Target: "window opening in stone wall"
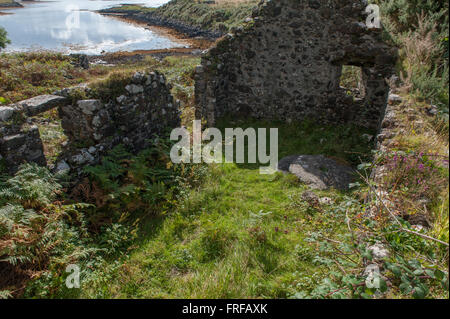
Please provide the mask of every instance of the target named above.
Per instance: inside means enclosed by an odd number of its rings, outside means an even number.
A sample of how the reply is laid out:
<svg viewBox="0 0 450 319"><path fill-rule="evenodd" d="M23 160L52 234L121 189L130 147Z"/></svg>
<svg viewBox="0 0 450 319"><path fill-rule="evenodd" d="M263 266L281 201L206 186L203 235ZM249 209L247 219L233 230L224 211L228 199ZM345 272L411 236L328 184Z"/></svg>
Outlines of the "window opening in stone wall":
<svg viewBox="0 0 450 319"><path fill-rule="evenodd" d="M363 99L365 95L365 91L363 82L362 77L362 71L361 67L352 65L343 65L340 80L340 87L344 89L347 94L357 99Z"/></svg>

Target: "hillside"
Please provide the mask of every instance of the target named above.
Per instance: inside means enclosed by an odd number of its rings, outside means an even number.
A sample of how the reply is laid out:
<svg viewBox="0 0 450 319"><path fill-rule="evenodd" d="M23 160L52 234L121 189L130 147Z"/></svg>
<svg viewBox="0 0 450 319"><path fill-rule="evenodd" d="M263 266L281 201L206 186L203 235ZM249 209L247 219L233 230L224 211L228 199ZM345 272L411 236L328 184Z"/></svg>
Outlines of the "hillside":
<svg viewBox="0 0 450 319"><path fill-rule="evenodd" d="M233 27L237 27L247 18L251 15L252 9L256 6L259 1L255 0L245 0L235 1L231 0L213 1L205 1L175 0L155 9L142 7L134 5L126 5L98 11L104 14L125 14L127 18L133 19L146 22L150 24L168 27L188 35L192 37L201 36L216 38L223 35Z"/></svg>
<svg viewBox="0 0 450 319"><path fill-rule="evenodd" d="M16 2L13 0L0 0L0 8L4 8L17 7L22 7L22 5L21 4Z"/></svg>

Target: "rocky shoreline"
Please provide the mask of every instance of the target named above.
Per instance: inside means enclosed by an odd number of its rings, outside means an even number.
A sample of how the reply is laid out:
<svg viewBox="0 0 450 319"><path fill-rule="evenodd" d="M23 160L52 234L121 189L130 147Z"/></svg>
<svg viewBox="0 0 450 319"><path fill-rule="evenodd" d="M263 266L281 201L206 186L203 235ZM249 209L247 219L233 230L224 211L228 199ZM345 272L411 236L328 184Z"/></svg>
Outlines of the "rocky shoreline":
<svg viewBox="0 0 450 319"><path fill-rule="evenodd" d="M12 2L6 3L0 3L0 9L10 8L14 8L23 7L23 5L17 2L13 1Z"/></svg>
<svg viewBox="0 0 450 319"><path fill-rule="evenodd" d="M146 23L151 26L156 26L168 28L172 29L176 31L184 34L191 38L200 37L205 38L210 40L214 40L221 37L226 33L225 31L209 30L203 29L197 26L188 24L180 20L167 18L159 16L156 12L144 13L137 11L131 11L125 12L113 9L107 9L99 10L98 13L105 15L117 15L127 19L134 20L134 21Z"/></svg>

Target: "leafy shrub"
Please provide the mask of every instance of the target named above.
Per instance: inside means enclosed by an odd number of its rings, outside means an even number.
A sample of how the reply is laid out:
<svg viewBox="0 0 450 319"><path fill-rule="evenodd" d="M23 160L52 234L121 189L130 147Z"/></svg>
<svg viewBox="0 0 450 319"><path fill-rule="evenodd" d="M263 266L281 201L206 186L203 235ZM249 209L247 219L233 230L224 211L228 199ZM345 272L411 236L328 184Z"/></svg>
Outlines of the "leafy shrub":
<svg viewBox="0 0 450 319"><path fill-rule="evenodd" d="M362 212L366 209L365 204L350 198L345 198L342 202L337 204L332 213L343 223L348 225L348 232L333 236L322 229L309 233L306 240L311 243L311 248L307 253L313 255L313 261L318 265L324 265L330 269L327 274L317 285L308 285L307 289L296 290L304 286L295 287L291 298L328 298L332 299L353 298L362 298L366 299L399 297L420 299L428 297L434 298L448 295L449 286L448 284L447 257L435 253L440 249L435 242L428 240L402 229L412 230L411 224L400 219L401 227L397 224L390 222L388 218L363 217ZM367 281L368 275L365 271L366 267L376 265L379 270L379 285L373 286ZM376 259L370 247L373 243L381 244L390 253L383 259Z"/></svg>
<svg viewBox="0 0 450 319"><path fill-rule="evenodd" d="M402 75L406 90L439 106L443 112L448 113L449 98L448 83L449 76L448 31L449 27L448 12L449 6L447 1L431 0L373 0L381 7L382 22L388 33L390 40L400 48Z"/></svg>
<svg viewBox="0 0 450 319"><path fill-rule="evenodd" d="M10 41L7 37L7 34L4 28L0 27L0 50L6 47L6 45L10 43Z"/></svg>
<svg viewBox="0 0 450 319"><path fill-rule="evenodd" d="M15 202L28 208L33 208L42 207L51 203L51 202L55 197L57 192L61 187L56 180L48 170L47 168L41 167L36 164L23 165L19 172L13 177L9 179L2 185L0 185L0 206L9 203Z"/></svg>
<svg viewBox="0 0 450 319"><path fill-rule="evenodd" d="M89 174L92 180L92 186L89 190L101 188L98 193L102 200L90 198L107 211L124 211L128 212L141 211L150 213L158 211L172 200L174 196L182 192L184 188L194 184L202 179L204 172L197 165L173 164L170 159L170 147L173 142L163 139L156 139L152 146L135 155L131 153L122 145L116 146L108 155L104 157L100 165L86 167L84 171ZM93 192L89 191L83 194L84 198L88 197ZM75 192L81 194L81 188Z"/></svg>
<svg viewBox="0 0 450 319"><path fill-rule="evenodd" d="M103 226L98 233L89 232L92 228L90 216L95 215L97 209L92 205L79 203L67 204L57 200L62 187L47 168L40 167L35 164L24 164L14 177L7 178L0 182L0 286L2 297L9 297L14 290L13 296L20 296L26 290L26 294L33 296L47 297L58 291L67 291L63 279L66 265L76 263L82 266L99 266L105 259L118 253L130 245L130 240L136 236L135 225L126 226L124 215L120 220L121 224L111 224ZM31 284L29 282L32 277L35 278ZM84 272L91 268L82 268Z"/></svg>

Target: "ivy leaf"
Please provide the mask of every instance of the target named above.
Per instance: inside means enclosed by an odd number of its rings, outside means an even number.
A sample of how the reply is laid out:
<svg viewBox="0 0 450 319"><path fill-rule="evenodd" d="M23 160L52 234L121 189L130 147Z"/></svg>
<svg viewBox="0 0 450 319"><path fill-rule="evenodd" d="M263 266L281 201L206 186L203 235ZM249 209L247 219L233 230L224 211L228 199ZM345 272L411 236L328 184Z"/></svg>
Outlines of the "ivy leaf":
<svg viewBox="0 0 450 319"><path fill-rule="evenodd" d="M386 281L384 279L380 278L380 283L379 281L380 286L379 288L380 292L382 292L383 293L387 291L388 287Z"/></svg>
<svg viewBox="0 0 450 319"><path fill-rule="evenodd" d="M410 293L412 289L411 285L408 283L403 282L399 287L402 293L405 294L405 295Z"/></svg>
<svg viewBox="0 0 450 319"><path fill-rule="evenodd" d="M444 272L440 271L442 270L436 269L434 272L434 277L435 275L436 279L441 280L443 279L445 275Z"/></svg>
<svg viewBox="0 0 450 319"><path fill-rule="evenodd" d="M404 275L402 275L401 278L401 280L403 283L410 284L410 280L408 276Z"/></svg>
<svg viewBox="0 0 450 319"><path fill-rule="evenodd" d="M395 276L397 277L401 277L402 272L401 271L400 267L396 266L397 265L392 265L390 268L390 269Z"/></svg>
<svg viewBox="0 0 450 319"><path fill-rule="evenodd" d="M415 299L424 299L426 294L425 290L421 287L420 286L416 286L414 289L413 296Z"/></svg>
<svg viewBox="0 0 450 319"><path fill-rule="evenodd" d="M435 271L428 269L424 271L426 272L425 273L433 279L437 278L436 277L435 274Z"/></svg>
<svg viewBox="0 0 450 319"><path fill-rule="evenodd" d="M418 269L414 271L413 274L417 276L422 275L424 271L422 269Z"/></svg>
<svg viewBox="0 0 450 319"><path fill-rule="evenodd" d="M369 259L367 260L372 260L372 255L370 250L365 250L362 254L361 256L364 258Z"/></svg>
<svg viewBox="0 0 450 319"><path fill-rule="evenodd" d="M420 262L415 259L408 261L408 263L412 268L416 269L420 269L421 267Z"/></svg>
<svg viewBox="0 0 450 319"><path fill-rule="evenodd" d="M364 292L362 294L361 292L361 297L365 299L372 299L372 297L368 294Z"/></svg>

